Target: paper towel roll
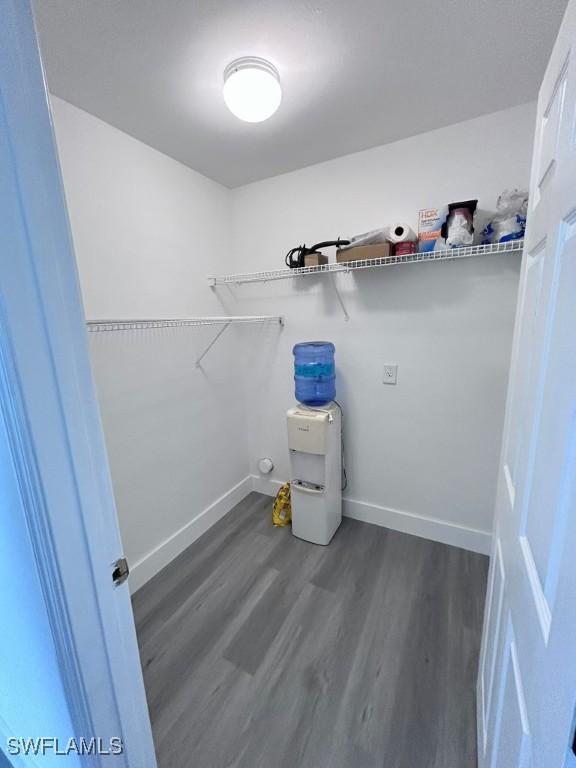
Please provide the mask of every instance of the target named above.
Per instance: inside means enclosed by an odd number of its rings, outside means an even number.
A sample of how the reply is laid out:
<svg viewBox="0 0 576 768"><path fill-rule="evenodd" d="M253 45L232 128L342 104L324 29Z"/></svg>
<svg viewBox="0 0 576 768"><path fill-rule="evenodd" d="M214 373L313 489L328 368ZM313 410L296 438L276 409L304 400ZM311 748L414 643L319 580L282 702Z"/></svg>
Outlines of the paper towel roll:
<svg viewBox="0 0 576 768"><path fill-rule="evenodd" d="M398 243L408 241L413 241L417 240L417 236L413 230L405 223L398 222L388 228L388 238L391 243Z"/></svg>

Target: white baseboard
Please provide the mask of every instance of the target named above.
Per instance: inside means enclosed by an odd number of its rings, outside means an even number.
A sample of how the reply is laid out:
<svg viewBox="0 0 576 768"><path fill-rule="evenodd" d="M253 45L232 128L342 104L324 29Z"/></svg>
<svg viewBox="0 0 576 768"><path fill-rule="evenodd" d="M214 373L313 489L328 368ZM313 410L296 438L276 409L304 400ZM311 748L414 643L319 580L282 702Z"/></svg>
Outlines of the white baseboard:
<svg viewBox="0 0 576 768"><path fill-rule="evenodd" d="M416 514L392 509L350 499L343 499L343 514L348 517L389 528L398 531L458 547L467 550L489 555L491 546L491 537L490 533L434 518L429 518Z"/></svg>
<svg viewBox="0 0 576 768"><path fill-rule="evenodd" d="M343 515L355 519L457 547L482 554L490 554L492 538L491 533L434 518L427 517L416 514L383 507L375 504L343 498ZM253 490L272 496L276 494L282 482L277 480L272 480L252 474L252 486Z"/></svg>
<svg viewBox="0 0 576 768"><path fill-rule="evenodd" d="M136 563L130 565L130 574L129 581L131 595L137 590L212 526L253 490L252 476L248 476L241 481L159 545Z"/></svg>
<svg viewBox="0 0 576 768"><path fill-rule="evenodd" d="M252 490L270 496L275 496L280 488L284 483L284 481L276 480L267 478L260 475L251 475L252 485Z"/></svg>

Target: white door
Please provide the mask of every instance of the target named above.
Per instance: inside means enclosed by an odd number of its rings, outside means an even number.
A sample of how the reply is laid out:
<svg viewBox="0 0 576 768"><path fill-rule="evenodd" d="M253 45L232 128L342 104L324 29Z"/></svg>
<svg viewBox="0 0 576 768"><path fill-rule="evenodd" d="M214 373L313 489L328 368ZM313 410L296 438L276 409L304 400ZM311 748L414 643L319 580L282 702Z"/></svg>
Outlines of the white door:
<svg viewBox="0 0 576 768"><path fill-rule="evenodd" d="M574 714L576 703L576 112L576 0L571 0L540 90L531 178L529 214L523 261L496 505L495 530L478 685L478 747L480 768L559 768L576 765L573 749Z"/></svg>
<svg viewBox="0 0 576 768"><path fill-rule="evenodd" d="M89 358L83 311L47 97L29 0L0 0L0 423L6 438L2 448L13 468L14 489L0 497L11 505L3 514L21 516L23 526L12 525L8 530L27 530L33 557L20 560L20 568L36 568L34 576L46 609L42 626L51 636L44 649L59 677L59 684L47 681L48 669L37 653L29 654L27 674L37 665L37 676L16 674L26 639L39 640L30 634L42 617L28 613L30 604L20 605L19 621L27 628L11 644L7 641L14 626L6 610L1 617L3 682L11 678L10 690L0 689L0 736L25 721L30 732L10 734L18 740L69 736L77 747L83 737L91 753L80 764L154 768L156 764L127 583L115 587L111 575L122 550ZM37 691L50 689L63 691L67 712L56 698L49 719ZM17 569L2 570L5 596L19 577ZM122 754L98 756L95 751L106 752L113 738L124 742ZM30 757L9 759L16 764L38 764ZM54 744L43 743L47 758L53 757ZM5 744L0 744L0 752L12 754ZM43 732L49 723L53 733Z"/></svg>

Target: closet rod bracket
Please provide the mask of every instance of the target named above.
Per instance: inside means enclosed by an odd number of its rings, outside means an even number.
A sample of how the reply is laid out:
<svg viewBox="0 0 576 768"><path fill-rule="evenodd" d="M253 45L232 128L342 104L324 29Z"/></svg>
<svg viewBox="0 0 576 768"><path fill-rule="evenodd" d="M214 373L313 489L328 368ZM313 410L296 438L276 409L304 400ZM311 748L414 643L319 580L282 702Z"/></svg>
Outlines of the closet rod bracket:
<svg viewBox="0 0 576 768"><path fill-rule="evenodd" d="M216 343L230 325L230 323L226 323L221 327L208 345L203 351L196 361L196 367L201 369L201 363L204 358Z"/></svg>
<svg viewBox="0 0 576 768"><path fill-rule="evenodd" d="M268 322L268 321L277 322L281 328L284 326L284 316L255 316L257 317L232 318L227 323L225 317L223 320L223 326L204 349L196 361L196 368L202 368L201 363L204 358L224 333L229 326L234 323Z"/></svg>
<svg viewBox="0 0 576 768"><path fill-rule="evenodd" d="M330 281L332 285L335 294L344 316L344 319L347 323L350 319L350 317L347 310L335 280L334 275L330 275Z"/></svg>

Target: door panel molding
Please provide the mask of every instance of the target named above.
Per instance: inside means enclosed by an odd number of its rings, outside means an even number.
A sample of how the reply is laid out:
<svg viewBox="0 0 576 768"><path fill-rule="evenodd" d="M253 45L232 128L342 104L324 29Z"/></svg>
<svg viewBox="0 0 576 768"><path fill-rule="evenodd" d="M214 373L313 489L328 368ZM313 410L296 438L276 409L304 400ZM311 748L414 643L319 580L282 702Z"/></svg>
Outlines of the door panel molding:
<svg viewBox="0 0 576 768"><path fill-rule="evenodd" d="M67 700L76 737L94 733L94 724L91 716L88 696L81 671L68 610L64 598L64 591L60 572L55 554L52 530L40 479L32 440L27 426L28 420L21 393L3 301L0 293L0 414L4 421L28 531L37 564L37 568Z"/></svg>
<svg viewBox="0 0 576 768"><path fill-rule="evenodd" d="M501 738L502 722L502 713L504 702L504 693L509 661L509 654L505 652L509 647L512 635L512 626L510 613L507 607L503 607L502 618L499 635L497 636L495 673L494 682L495 689L488 715L488 725L489 729L484 766L488 768L494 768L497 752L497 748Z"/></svg>
<svg viewBox="0 0 576 768"><path fill-rule="evenodd" d="M566 80L570 57L569 52L554 84L540 122L538 144L539 154L538 158L539 178L537 185L537 195L536 204L539 204L543 192L550 180L555 169L560 137L561 122L563 114L566 86ZM548 126L553 119L552 128L553 133L548 141Z"/></svg>
<svg viewBox="0 0 576 768"><path fill-rule="evenodd" d="M551 620L551 613L537 569L535 561L529 541L525 536L521 536L519 539L521 549L526 573L531 590L534 604L540 625L544 644L547 645L549 636Z"/></svg>
<svg viewBox="0 0 576 768"><path fill-rule="evenodd" d="M483 727L482 732L482 750L486 752L487 740L487 725L491 707L494 682L494 676L496 660L497 640L500 635L500 630L503 610L505 575L500 542L497 538L495 549L487 613L487 634L491 641L486 644L480 667L480 676L482 696Z"/></svg>

